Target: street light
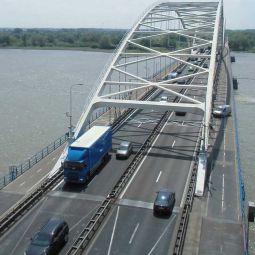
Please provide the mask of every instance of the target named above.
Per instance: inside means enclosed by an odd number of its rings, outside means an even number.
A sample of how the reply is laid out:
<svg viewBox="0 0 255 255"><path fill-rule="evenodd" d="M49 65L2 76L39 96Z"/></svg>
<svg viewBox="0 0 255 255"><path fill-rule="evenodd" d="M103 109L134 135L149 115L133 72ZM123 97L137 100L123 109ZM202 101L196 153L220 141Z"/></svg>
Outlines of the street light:
<svg viewBox="0 0 255 255"><path fill-rule="evenodd" d="M70 87L70 91L69 95L70 99L69 104L69 112L65 115L67 115L68 118L69 116L69 142L70 144L73 138L73 132L72 117L72 91L73 87L78 86L82 86L85 84L79 83L77 84L72 84Z"/></svg>

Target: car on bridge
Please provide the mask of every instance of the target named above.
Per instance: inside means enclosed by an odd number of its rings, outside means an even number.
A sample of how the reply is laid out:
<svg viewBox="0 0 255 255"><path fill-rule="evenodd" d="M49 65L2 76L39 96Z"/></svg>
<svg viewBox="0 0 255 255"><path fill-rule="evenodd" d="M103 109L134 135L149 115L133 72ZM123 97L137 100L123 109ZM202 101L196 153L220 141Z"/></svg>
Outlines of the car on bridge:
<svg viewBox="0 0 255 255"><path fill-rule="evenodd" d="M31 241L27 249L24 254L27 255L36 255L47 254L45 255L54 254L58 254L62 247L66 244L68 240L69 230L68 223L67 225L66 221L59 217L51 217L42 227L39 232L38 231L32 239L31 237Z"/></svg>
<svg viewBox="0 0 255 255"><path fill-rule="evenodd" d="M157 195L154 202L153 211L154 215L171 215L175 204L175 192L172 192L168 190L161 190L157 192Z"/></svg>
<svg viewBox="0 0 255 255"><path fill-rule="evenodd" d="M216 107L213 111L213 116L216 117L220 117L218 118L230 116L231 114L231 106L229 105L220 105Z"/></svg>
<svg viewBox="0 0 255 255"><path fill-rule="evenodd" d="M160 101L161 102L168 102L168 97L166 96L161 96Z"/></svg>
<svg viewBox="0 0 255 255"><path fill-rule="evenodd" d="M127 141L122 141L124 142L121 142L117 150L116 155L116 159L126 159L132 154L133 148L132 143Z"/></svg>
<svg viewBox="0 0 255 255"><path fill-rule="evenodd" d="M167 79L173 79L177 77L178 75L178 73L176 72L172 72L168 74Z"/></svg>

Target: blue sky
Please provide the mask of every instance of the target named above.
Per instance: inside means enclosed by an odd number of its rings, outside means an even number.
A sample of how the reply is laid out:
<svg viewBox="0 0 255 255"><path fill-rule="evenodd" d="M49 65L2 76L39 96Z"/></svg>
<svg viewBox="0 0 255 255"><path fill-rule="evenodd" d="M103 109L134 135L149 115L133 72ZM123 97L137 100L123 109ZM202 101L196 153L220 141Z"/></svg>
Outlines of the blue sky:
<svg viewBox="0 0 255 255"><path fill-rule="evenodd" d="M85 27L108 28L130 28L145 9L155 2L154 0L68 0L0 0L0 27L29 27L53 27L58 28L62 27L69 28ZM227 29L255 29L255 17L254 13L255 9L255 0L223 0L226 19ZM182 0L173 0L177 2Z"/></svg>

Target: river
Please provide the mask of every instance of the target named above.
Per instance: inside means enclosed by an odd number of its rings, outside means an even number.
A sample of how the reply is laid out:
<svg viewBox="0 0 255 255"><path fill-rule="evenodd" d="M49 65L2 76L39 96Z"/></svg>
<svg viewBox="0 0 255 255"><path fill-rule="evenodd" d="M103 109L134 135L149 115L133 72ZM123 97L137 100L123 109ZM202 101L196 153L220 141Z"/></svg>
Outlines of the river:
<svg viewBox="0 0 255 255"><path fill-rule="evenodd" d="M255 54L245 53L237 53L235 52L231 55L234 55L236 59L236 62L232 64L233 76L236 76L239 84L238 89L234 93L236 101L237 109L237 115L239 135L239 140L241 152L241 166L244 174L244 178L246 186L246 191L247 199L251 201L255 200L254 193L255 195L255 189L254 182L255 178L254 159L254 147L255 139L254 135L255 117L255 71L254 73L255 65Z"/></svg>
<svg viewBox="0 0 255 255"><path fill-rule="evenodd" d="M7 173L9 165L16 165L23 162L28 158L68 131L68 127L69 121L65 113L69 111L69 104L70 86L73 84L85 84L82 86L76 86L72 89L72 93L73 105L72 103L73 123L75 124L80 116L88 94L111 54L110 53L96 52L45 50L12 50L0 49L0 114L1 118L0 125L1 130L0 135L0 175Z"/></svg>

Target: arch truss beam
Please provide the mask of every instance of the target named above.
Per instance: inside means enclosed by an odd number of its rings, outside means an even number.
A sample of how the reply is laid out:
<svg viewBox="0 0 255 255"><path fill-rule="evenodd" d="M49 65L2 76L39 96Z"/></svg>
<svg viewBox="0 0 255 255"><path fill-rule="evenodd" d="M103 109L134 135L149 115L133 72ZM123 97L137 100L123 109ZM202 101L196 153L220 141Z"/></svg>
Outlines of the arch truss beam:
<svg viewBox="0 0 255 255"><path fill-rule="evenodd" d="M220 33L223 22L222 1L217 2L162 2L150 7L140 18L127 34L116 51L110 64L98 83L91 99L86 106L75 129L74 138L79 137L85 130L89 122L90 116L95 109L106 106L122 108L133 108L146 109L184 111L201 114L204 118L203 143L204 148L207 149L208 143L208 130L211 113L213 88L216 66L216 59L219 48ZM179 103L148 101L140 101L138 96L151 88L155 88L170 98L177 96L181 99ZM178 70L178 75L168 75ZM197 96L191 94L196 90Z"/></svg>

